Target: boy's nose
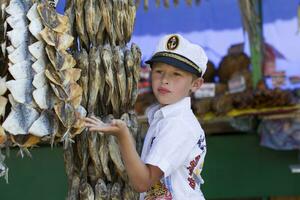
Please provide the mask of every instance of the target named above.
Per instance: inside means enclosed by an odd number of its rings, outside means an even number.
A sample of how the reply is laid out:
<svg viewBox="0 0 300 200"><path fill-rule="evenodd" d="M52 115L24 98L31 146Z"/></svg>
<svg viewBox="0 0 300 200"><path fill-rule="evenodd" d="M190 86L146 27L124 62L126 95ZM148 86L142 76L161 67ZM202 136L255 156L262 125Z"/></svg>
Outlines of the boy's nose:
<svg viewBox="0 0 300 200"><path fill-rule="evenodd" d="M163 73L161 78L161 82L164 84L168 84L169 80L169 78L167 74L165 73Z"/></svg>

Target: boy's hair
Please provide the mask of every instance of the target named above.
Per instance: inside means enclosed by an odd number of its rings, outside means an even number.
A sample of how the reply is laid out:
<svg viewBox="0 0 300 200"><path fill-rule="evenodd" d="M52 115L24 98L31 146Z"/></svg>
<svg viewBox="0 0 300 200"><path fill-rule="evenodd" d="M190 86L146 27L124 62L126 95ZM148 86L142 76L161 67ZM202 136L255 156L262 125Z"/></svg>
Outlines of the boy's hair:
<svg viewBox="0 0 300 200"><path fill-rule="evenodd" d="M206 70L207 64L208 59L203 49L198 45L192 43L187 40L178 34L170 34L172 35L167 35L162 38L159 42L155 52L150 60L146 61L146 63L151 65L155 62L160 62L165 63L189 72L199 77L203 76Z"/></svg>

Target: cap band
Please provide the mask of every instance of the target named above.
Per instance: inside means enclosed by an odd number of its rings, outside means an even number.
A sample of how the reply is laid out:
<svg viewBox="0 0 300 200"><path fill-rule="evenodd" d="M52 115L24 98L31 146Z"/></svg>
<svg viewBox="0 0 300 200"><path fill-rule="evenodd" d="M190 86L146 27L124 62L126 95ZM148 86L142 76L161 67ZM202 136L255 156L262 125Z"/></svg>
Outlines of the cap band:
<svg viewBox="0 0 300 200"><path fill-rule="evenodd" d="M159 57L168 57L176 59L186 64L191 66L192 67L196 70L197 70L197 72L201 73L202 70L194 63L188 59L180 55L174 53L168 52L159 52L155 54L152 58Z"/></svg>

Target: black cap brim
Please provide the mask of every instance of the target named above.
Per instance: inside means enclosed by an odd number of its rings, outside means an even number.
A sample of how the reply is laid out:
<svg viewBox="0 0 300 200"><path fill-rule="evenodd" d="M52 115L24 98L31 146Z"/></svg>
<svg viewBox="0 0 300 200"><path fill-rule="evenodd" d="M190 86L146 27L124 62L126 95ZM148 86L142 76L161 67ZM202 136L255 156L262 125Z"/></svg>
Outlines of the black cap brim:
<svg viewBox="0 0 300 200"><path fill-rule="evenodd" d="M186 63L176 59L172 57L158 56L154 56L156 57L152 57L149 61L148 59L145 63L149 64L152 68L152 64L156 62L159 62L168 64L183 70L191 73L197 75L195 76L201 77L201 72L198 71L194 68Z"/></svg>

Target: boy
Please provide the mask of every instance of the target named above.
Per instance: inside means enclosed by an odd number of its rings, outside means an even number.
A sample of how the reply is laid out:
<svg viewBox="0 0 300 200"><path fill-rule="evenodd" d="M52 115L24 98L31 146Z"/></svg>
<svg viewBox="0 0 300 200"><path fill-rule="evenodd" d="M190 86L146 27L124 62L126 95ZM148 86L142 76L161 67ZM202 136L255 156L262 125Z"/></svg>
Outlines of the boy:
<svg viewBox="0 0 300 200"><path fill-rule="evenodd" d="M152 89L158 103L148 109L147 115L150 126L146 135L142 152L141 159L136 151L134 142L126 125L122 120L115 120L110 124L104 124L95 117L85 119L87 127L92 131L99 131L116 136L118 140L122 157L131 183L135 190L142 193L139 199L153 199L200 200L204 198L199 186L203 183L200 173L203 165L206 149L205 135L198 121L191 110L190 94L194 92L201 87L203 81L202 77L206 69L207 57L201 47L191 43L178 34L166 35L161 39L154 54L150 60L146 62L151 65Z"/></svg>

